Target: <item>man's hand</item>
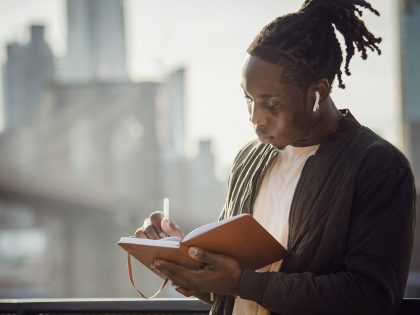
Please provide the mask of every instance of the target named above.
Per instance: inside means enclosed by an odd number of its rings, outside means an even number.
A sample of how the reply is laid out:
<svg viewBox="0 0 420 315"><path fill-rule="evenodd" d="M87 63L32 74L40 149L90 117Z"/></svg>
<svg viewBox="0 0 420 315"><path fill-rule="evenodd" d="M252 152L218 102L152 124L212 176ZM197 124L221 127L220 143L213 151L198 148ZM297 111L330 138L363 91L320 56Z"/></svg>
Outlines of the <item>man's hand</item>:
<svg viewBox="0 0 420 315"><path fill-rule="evenodd" d="M242 270L238 262L234 259L228 256L208 252L191 246L188 251L189 255L196 260L205 263L204 267L200 269L192 270L186 267L169 261L161 260L156 260L153 266L157 271L167 277L177 287L177 291L185 295L195 295L204 292L212 292L230 295L236 295Z"/></svg>
<svg viewBox="0 0 420 315"><path fill-rule="evenodd" d="M174 223L168 219L164 217L164 213L157 211L152 213L149 217L144 220L144 225L135 231L135 237L141 238L158 239L164 238L170 236L176 236L182 239L184 238L184 234L180 228Z"/></svg>

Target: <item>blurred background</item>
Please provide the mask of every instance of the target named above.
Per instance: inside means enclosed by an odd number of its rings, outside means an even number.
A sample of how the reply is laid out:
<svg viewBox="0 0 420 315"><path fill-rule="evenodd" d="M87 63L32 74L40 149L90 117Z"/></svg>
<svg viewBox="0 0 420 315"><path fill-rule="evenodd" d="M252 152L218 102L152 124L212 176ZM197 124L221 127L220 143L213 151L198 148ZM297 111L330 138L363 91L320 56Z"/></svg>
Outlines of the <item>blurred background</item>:
<svg viewBox="0 0 420 315"><path fill-rule="evenodd" d="M151 211L162 209L163 197L169 197L171 205L171 217L187 232L199 226L216 220L224 202L229 166L240 147L254 137L240 86L242 61L247 47L262 27L278 16L298 10L304 0L259 0L204 1L184 0L0 0L0 62L2 69L0 98L0 298L61 297L137 297L126 276L126 255L116 244L120 237L132 235ZM371 4L382 13L380 18L366 12L363 18L370 31L383 38L381 57L373 54L365 61L355 55L350 66L353 75L344 78L346 90L333 86L333 98L338 107L350 109L357 119L398 147L409 157L418 183L420 178L420 125L420 0L370 0ZM420 297L420 245L416 241L406 296ZM160 284L161 280L137 264L135 277L138 287L150 295ZM179 296L169 285L161 296Z"/></svg>

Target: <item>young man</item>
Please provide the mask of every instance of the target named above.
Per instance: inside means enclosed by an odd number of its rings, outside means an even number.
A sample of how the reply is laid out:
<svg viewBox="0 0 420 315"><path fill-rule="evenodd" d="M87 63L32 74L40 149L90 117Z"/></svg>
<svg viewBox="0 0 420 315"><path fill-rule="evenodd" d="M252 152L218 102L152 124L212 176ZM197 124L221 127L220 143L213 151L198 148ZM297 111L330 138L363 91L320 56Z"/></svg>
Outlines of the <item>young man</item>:
<svg viewBox="0 0 420 315"><path fill-rule="evenodd" d="M338 110L330 96L332 82L337 76L340 88L345 88L341 76L342 53L333 27L343 35L346 46L345 72L349 75L349 62L356 46L365 60L367 48L380 53L377 43L381 40L370 33L357 15L364 8L378 14L365 0L307 0L300 11L280 17L265 27L250 46L244 66L242 84L248 104L250 118L259 139L244 146L235 159L230 176L227 198L221 219L241 213L250 213L288 249L289 255L282 261L257 271L244 269L232 258L196 248L189 248L190 256L207 264L201 270L191 270L172 262L157 260L153 266L176 285L179 292L209 300L209 291L216 294L211 313L216 314L389 314L395 313L403 296L408 273L413 237L415 187L409 164L401 152L367 128L360 125L348 110ZM181 231L158 212L151 215L136 233L138 237L159 238L159 233L183 235Z"/></svg>

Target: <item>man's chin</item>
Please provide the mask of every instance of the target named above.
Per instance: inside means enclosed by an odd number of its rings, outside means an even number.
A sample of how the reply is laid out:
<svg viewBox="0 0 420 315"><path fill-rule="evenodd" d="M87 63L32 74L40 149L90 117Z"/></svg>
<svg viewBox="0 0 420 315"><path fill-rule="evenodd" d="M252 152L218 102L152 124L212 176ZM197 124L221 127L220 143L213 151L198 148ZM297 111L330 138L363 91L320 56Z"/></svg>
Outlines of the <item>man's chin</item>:
<svg viewBox="0 0 420 315"><path fill-rule="evenodd" d="M275 137L258 137L259 142L262 144L270 144L276 148L280 150L284 150L287 145L286 145L275 143L274 138Z"/></svg>
<svg viewBox="0 0 420 315"><path fill-rule="evenodd" d="M272 137L258 137L259 142L262 144L268 144L273 143L271 142L275 139Z"/></svg>

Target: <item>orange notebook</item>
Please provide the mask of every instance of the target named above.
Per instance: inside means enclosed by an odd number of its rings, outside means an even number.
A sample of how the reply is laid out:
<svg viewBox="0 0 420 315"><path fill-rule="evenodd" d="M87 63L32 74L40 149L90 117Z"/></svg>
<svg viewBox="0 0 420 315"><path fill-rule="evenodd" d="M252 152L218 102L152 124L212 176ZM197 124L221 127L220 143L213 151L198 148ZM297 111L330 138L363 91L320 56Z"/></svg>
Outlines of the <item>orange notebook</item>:
<svg viewBox="0 0 420 315"><path fill-rule="evenodd" d="M184 264L191 267L200 267L200 263L190 258L187 252L189 247L194 246L211 252L228 255L238 260L242 267L249 268L255 270L280 260L286 256L287 252L283 246L249 214L243 214L202 226L194 230L185 236L183 240L176 237L169 237L158 240L144 239L132 237L122 237L118 243L119 245L149 269L155 259L163 259Z"/></svg>

